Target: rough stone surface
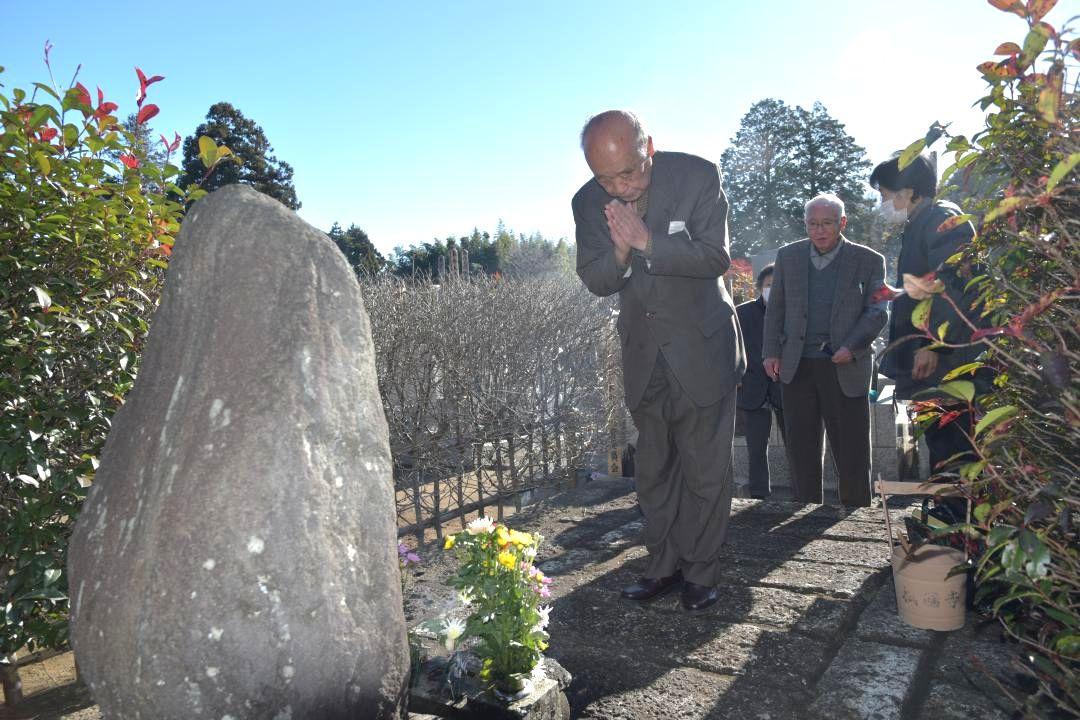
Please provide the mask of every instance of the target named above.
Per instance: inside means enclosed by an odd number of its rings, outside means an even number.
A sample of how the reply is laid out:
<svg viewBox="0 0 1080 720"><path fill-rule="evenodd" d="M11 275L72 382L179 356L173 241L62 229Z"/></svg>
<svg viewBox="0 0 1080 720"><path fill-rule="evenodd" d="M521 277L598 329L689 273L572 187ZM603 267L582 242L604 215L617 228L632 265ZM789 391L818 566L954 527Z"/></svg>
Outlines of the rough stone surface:
<svg viewBox="0 0 1080 720"><path fill-rule="evenodd" d="M810 707L808 716L817 720L891 720L900 718L902 705L915 674L920 654L915 649L849 640L844 646L820 681L816 699Z"/></svg>
<svg viewBox="0 0 1080 720"><path fill-rule="evenodd" d="M184 221L135 387L114 421L97 476L71 541L72 642L82 670L105 718L293 718L402 717L408 658L397 568L394 502L387 432L375 376L373 346L359 287L343 256L325 236L275 201L236 184L218 191L194 205Z"/></svg>
<svg viewBox="0 0 1080 720"><path fill-rule="evenodd" d="M936 635L933 631L916 628L904 623L898 616L893 578L889 576L885 584L877 593L869 605L860 616L856 630L857 637L867 641L924 648L928 648Z"/></svg>
<svg viewBox="0 0 1080 720"><path fill-rule="evenodd" d="M931 720L938 718L977 718L981 720L1010 720L1016 711L998 691L988 694L970 687L952 685L936 680L930 687L922 709L921 717Z"/></svg>
<svg viewBox="0 0 1080 720"><path fill-rule="evenodd" d="M775 565L758 561L746 563L757 584L820 594L827 597L849 599L865 595L876 588L883 574L881 570L857 565L827 564L789 560ZM728 568L722 575L723 581L730 581L732 575L747 570Z"/></svg>
<svg viewBox="0 0 1080 720"><path fill-rule="evenodd" d="M931 672L932 683L922 714L926 718L954 716L964 708L970 709L969 715L991 718L1008 717L1014 710L1012 702L1001 690L1000 683L1014 691L1025 684L1024 675L1019 668L1020 654L1017 644L1006 641L998 623L977 624L970 622L962 629L945 635L942 650Z"/></svg>

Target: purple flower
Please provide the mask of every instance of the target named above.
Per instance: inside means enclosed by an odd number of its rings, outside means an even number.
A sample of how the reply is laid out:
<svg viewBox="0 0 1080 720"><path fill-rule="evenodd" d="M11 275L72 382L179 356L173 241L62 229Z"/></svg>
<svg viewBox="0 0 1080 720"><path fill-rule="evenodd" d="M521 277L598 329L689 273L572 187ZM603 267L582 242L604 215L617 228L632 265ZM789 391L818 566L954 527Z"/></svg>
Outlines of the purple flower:
<svg viewBox="0 0 1080 720"><path fill-rule="evenodd" d="M417 564L421 562L420 556L403 543L399 543L398 548L399 562L404 566L411 564Z"/></svg>

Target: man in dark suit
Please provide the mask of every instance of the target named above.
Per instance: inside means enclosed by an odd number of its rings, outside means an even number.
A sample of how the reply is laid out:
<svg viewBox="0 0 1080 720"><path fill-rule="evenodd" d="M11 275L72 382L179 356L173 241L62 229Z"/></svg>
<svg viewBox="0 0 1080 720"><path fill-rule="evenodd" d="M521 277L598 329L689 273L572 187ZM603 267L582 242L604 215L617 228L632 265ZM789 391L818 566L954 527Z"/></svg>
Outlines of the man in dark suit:
<svg viewBox="0 0 1080 720"><path fill-rule="evenodd" d="M873 367L870 345L888 320L885 305L872 297L884 280L884 257L870 248L848 241L842 234L847 221L842 200L827 193L814 198L805 205L805 221L809 238L783 246L777 253L772 289L766 313L763 349L765 371L771 378L782 380L787 441L791 456L796 499L803 502L822 502L823 425L837 464L840 503L849 506L865 506L870 504L870 423L868 394Z"/></svg>
<svg viewBox="0 0 1080 720"><path fill-rule="evenodd" d="M718 600L719 554L727 532L733 484L731 461L736 385L745 370L741 339L732 303L720 278L730 265L726 221L728 207L716 164L683 153L657 152L635 115L625 111L609 111L593 117L582 130L582 149L594 177L577 192L572 203L576 226L577 272L589 290L600 297L619 293L620 309L617 325L621 341L625 398L639 432L636 459L636 488L646 521L643 540L651 556L644 577L622 591L625 598L647 601L683 582L682 603L690 611L707 607Z"/></svg>
<svg viewBox="0 0 1080 720"><path fill-rule="evenodd" d="M785 431L781 387L780 383L766 375L761 356L764 320L772 283L773 265L767 265L758 275L755 283L759 297L736 306L736 312L744 341L746 356L746 371L738 388L737 406L742 415L745 430L749 464L749 489L752 499L765 499L771 494L770 471L768 460L768 443L774 413L782 436Z"/></svg>

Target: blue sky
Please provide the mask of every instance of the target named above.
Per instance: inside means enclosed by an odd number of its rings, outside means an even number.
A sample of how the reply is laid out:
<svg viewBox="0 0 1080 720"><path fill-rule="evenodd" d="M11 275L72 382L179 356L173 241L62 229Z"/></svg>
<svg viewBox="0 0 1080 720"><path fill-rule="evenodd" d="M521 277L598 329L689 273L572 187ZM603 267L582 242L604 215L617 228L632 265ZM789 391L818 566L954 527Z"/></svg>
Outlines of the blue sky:
<svg viewBox="0 0 1080 720"><path fill-rule="evenodd" d="M41 51L47 38L53 43L52 60L57 82L65 86L80 62L80 81L119 103L121 117L134 109L135 66L167 78L149 90L162 112L152 122L156 133L190 135L213 103L227 100L262 126L278 157L292 164L303 219L324 230L333 222L358 224L382 250L495 227L500 218L514 231L572 238L571 195L589 176L577 144L579 128L591 114L613 107L630 107L640 114L659 149L685 150L717 161L752 103L768 96L807 106L820 99L877 162L917 137L936 119L970 132L978 127L979 115L971 107L985 87L974 67L1006 40L1023 43L1025 23L978 0L819 0L697 1L661 3L595 1L410 3L250 0L164 4L115 0L96 4L61 0L0 0L5 27L0 80L9 88L47 79ZM1046 20L1061 23L1074 0L1063 0Z"/></svg>

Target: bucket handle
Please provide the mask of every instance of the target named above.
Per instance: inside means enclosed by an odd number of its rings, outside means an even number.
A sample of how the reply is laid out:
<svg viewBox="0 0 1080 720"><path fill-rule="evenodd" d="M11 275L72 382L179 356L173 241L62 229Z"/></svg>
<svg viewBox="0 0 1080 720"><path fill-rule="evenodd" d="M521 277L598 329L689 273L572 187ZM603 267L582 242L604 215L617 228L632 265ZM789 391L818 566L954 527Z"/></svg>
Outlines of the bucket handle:
<svg viewBox="0 0 1080 720"><path fill-rule="evenodd" d="M878 480L874 484L874 488L881 496L887 534L887 542L891 554L894 548L893 542L894 538L887 502L889 494L909 496L915 495L950 496L962 495L956 487L940 483L904 481L885 481L879 473ZM971 499L966 498L966 521L970 522L971 514ZM965 560L968 560L968 552L965 546Z"/></svg>

